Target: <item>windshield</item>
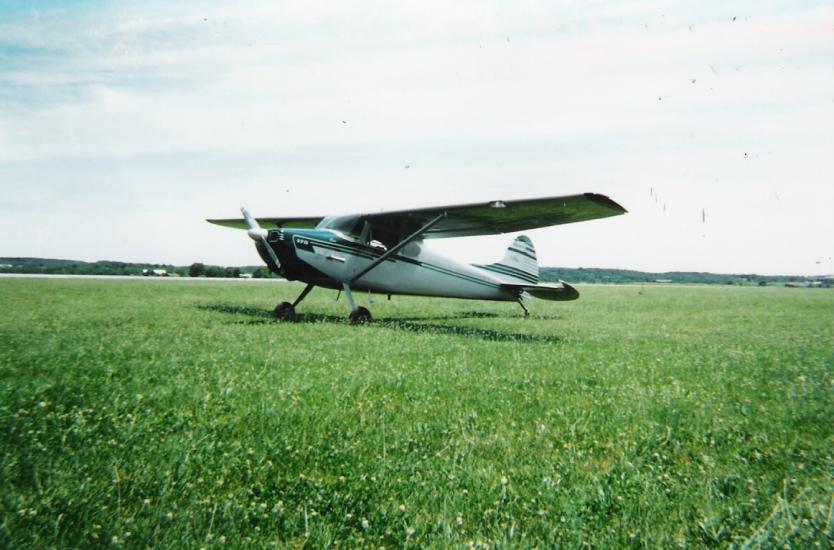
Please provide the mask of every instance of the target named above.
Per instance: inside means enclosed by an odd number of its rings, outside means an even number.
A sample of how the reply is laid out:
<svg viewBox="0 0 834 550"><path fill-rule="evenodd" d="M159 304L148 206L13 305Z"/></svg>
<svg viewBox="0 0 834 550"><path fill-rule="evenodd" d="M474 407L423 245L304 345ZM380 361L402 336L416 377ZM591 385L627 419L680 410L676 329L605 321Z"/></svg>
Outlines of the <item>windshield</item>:
<svg viewBox="0 0 834 550"><path fill-rule="evenodd" d="M352 215L350 216L333 216L325 217L316 227L316 229L329 229L339 231L346 234L355 235L359 233L361 229L360 218L356 215Z"/></svg>

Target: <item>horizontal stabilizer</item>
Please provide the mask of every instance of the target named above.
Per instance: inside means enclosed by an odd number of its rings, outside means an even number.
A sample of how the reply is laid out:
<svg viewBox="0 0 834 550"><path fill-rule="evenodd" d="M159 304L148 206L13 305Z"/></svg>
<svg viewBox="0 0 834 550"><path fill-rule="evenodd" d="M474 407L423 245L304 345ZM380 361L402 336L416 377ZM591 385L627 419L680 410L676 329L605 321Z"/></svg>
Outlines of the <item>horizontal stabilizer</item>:
<svg viewBox="0 0 834 550"><path fill-rule="evenodd" d="M559 281L559 285L535 284L537 285L511 284L501 284L502 288L516 290L521 295L525 294L541 299L555 301L567 301L579 298L579 293L574 287L563 281Z"/></svg>

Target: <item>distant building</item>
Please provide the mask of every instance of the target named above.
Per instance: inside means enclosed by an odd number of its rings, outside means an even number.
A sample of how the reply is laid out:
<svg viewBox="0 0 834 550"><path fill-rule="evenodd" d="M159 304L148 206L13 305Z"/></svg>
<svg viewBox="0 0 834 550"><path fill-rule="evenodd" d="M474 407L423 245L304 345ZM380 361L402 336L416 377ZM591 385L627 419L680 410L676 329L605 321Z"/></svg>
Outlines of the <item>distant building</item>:
<svg viewBox="0 0 834 550"><path fill-rule="evenodd" d="M143 269L142 272L143 276L169 277L169 273L164 269Z"/></svg>

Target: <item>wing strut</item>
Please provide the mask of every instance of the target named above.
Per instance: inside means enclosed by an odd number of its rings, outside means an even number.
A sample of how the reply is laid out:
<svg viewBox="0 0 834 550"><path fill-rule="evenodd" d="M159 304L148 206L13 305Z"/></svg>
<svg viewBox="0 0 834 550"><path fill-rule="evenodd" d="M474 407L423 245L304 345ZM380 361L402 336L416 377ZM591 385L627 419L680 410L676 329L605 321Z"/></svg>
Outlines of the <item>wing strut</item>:
<svg viewBox="0 0 834 550"><path fill-rule="evenodd" d="M418 238L447 215L445 211L431 220L415 232L401 241L367 266L349 280L347 284L350 285L386 260L390 257L398 252L409 243Z"/></svg>

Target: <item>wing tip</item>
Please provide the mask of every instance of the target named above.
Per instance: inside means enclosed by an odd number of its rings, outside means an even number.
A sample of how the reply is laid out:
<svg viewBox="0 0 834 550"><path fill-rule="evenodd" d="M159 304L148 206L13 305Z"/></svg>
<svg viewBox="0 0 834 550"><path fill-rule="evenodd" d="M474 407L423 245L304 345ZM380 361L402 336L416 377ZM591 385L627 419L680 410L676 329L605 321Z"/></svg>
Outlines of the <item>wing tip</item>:
<svg viewBox="0 0 834 550"><path fill-rule="evenodd" d="M614 215L621 215L629 212L624 207L606 195L595 193L585 193L584 196L589 200L607 209L615 211Z"/></svg>

